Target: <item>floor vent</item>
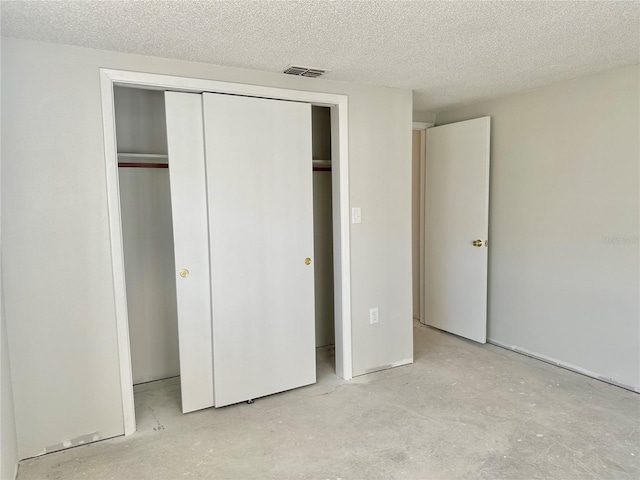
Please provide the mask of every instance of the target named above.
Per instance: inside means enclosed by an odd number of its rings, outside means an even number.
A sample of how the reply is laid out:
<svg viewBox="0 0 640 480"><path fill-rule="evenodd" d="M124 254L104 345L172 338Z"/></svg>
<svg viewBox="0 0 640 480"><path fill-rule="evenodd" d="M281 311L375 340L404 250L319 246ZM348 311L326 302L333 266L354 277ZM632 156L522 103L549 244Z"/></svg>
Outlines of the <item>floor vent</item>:
<svg viewBox="0 0 640 480"><path fill-rule="evenodd" d="M291 75L315 78L322 76L327 70L315 68L297 66L289 65L284 71L283 73Z"/></svg>

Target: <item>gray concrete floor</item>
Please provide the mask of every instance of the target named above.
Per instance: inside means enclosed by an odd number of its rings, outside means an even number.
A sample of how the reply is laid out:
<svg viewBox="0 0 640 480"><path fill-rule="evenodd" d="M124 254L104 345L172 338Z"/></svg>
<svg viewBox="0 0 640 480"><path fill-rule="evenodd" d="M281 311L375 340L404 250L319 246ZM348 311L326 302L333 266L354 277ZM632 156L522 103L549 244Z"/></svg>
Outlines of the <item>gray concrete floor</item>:
<svg viewBox="0 0 640 480"><path fill-rule="evenodd" d="M138 431L130 437L119 437L21 462L18 480L43 479L335 479L640 479L640 398L638 394L490 345L482 345L415 324L415 364L343 381L333 374L333 351L329 348L318 349L318 382L314 385L256 400L252 405L242 404L181 415L178 378L137 386L135 396Z"/></svg>

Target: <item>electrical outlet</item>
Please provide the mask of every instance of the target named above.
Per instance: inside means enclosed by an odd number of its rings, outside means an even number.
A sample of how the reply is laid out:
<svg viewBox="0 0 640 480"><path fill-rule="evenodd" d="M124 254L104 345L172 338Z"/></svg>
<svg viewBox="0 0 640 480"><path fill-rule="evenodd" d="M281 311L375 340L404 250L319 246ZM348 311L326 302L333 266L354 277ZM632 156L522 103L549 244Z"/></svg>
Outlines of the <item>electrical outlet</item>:
<svg viewBox="0 0 640 480"><path fill-rule="evenodd" d="M377 324L379 321L379 314L378 309L376 306L375 308L371 308L369 312L369 316L370 324Z"/></svg>

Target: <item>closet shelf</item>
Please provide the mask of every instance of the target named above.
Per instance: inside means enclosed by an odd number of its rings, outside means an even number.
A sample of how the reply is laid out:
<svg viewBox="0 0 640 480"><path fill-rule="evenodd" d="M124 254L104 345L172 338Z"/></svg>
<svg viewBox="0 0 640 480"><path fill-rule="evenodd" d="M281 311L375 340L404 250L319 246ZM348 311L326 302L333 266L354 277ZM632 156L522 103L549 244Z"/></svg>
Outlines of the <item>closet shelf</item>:
<svg viewBox="0 0 640 480"><path fill-rule="evenodd" d="M118 153L118 166L122 168L168 168L168 154L136 153L122 153Z"/></svg>
<svg viewBox="0 0 640 480"><path fill-rule="evenodd" d="M168 159L168 155L166 154L141 153L130 153L120 152L117 154L119 158L124 157L128 158L149 159Z"/></svg>
<svg viewBox="0 0 640 480"><path fill-rule="evenodd" d="M331 171L331 160L319 160L316 159L312 160L313 171Z"/></svg>

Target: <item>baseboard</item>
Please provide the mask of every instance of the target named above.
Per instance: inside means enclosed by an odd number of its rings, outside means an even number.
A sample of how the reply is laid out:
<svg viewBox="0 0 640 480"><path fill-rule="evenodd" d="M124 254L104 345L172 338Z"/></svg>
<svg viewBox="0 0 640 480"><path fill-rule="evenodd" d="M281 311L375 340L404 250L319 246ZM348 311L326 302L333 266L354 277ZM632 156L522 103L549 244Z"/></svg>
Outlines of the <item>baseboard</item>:
<svg viewBox="0 0 640 480"><path fill-rule="evenodd" d="M539 360L549 364L563 368L570 371L590 377L609 384L635 392L640 394L640 386L632 386L621 383L609 378L601 376L601 375L571 364L540 354L528 350L523 348L511 345L492 339L488 338L487 343Z"/></svg>
<svg viewBox="0 0 640 480"><path fill-rule="evenodd" d="M411 364L415 361L414 360L412 356L411 358L405 359L395 363L391 364L391 368L393 368L410 364Z"/></svg>
<svg viewBox="0 0 640 480"><path fill-rule="evenodd" d="M382 371L414 363L413 362L413 357L405 359L386 365L376 367L366 370L358 375L354 375L354 378L364 375L368 375L368 374Z"/></svg>

